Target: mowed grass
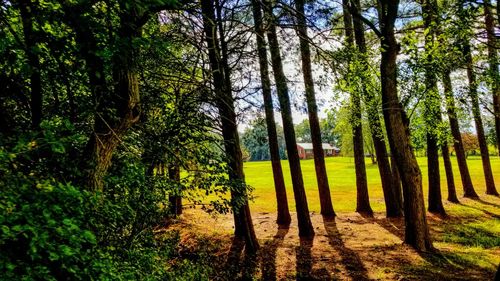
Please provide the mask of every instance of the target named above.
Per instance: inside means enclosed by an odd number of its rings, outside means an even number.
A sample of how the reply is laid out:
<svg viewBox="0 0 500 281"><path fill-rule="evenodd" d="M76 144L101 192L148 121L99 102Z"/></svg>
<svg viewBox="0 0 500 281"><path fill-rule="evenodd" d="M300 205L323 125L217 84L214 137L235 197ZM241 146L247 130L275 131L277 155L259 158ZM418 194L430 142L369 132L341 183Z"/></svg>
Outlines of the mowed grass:
<svg viewBox="0 0 500 281"><path fill-rule="evenodd" d="M446 177L442 161L440 163L442 198L448 217L442 218L428 213L428 221L435 246L440 254L435 256L431 255L423 262L417 262L413 264L402 264L398 270L404 276L408 276L412 280L482 280L486 274L488 279L492 278L500 261L500 198L485 194L486 190L481 158L472 156L467 159L469 169L475 189L481 200L474 200L463 198L463 191L459 172L455 157L452 157L454 179L460 204L451 203L447 201L447 188ZM356 192L354 159L349 157L331 157L326 159L326 163L332 199L335 211L340 216L344 213L351 213L355 211L356 205ZM268 160L263 162L248 162L244 165L247 183L254 187L253 195L255 199L249 204L252 212L276 212L276 202L271 164ZM370 159L366 157L366 169L371 208L381 217L385 217L385 207L380 178L377 165L371 163ZM311 212L320 213L320 206L313 160L301 160L302 171L309 208ZM291 211L295 211L295 207L288 161L282 161L289 205ZM423 177L423 188L426 206L428 193L427 164L427 158L421 157L418 161ZM500 192L500 157L491 157L491 164L497 188ZM470 278L460 279L456 274L465 270L464 274ZM473 278L470 274L483 273ZM292 220L296 219L292 214Z"/></svg>
<svg viewBox="0 0 500 281"><path fill-rule="evenodd" d="M333 204L336 212L354 212L356 205L356 192L354 158L350 157L327 157L326 165ZM272 169L270 161L261 161L259 162L246 162L244 166L246 181L255 189L252 194L254 198L250 205L253 212L276 212L276 201ZM366 157L366 169L371 207L376 212L384 212L385 208L382 189L377 164L372 164L370 159ZM310 212L321 212L313 159L301 160L302 172ZM476 192L482 197L488 197L500 204L500 199L485 194L485 184L482 166L481 158L470 156L467 161ZM288 161L283 160L282 164L287 192L289 206L291 211L295 211L292 185ZM494 156L490 159L497 188L500 192L500 158ZM461 181L455 157L451 158L453 166L454 178L459 198L463 196ZM424 195L427 196L427 159L422 157L417 159L422 171ZM441 164L441 183L443 202L447 197L447 189L446 178L442 161ZM449 207L448 203L446 207L457 208L465 212L475 212L466 209L461 205L454 204Z"/></svg>

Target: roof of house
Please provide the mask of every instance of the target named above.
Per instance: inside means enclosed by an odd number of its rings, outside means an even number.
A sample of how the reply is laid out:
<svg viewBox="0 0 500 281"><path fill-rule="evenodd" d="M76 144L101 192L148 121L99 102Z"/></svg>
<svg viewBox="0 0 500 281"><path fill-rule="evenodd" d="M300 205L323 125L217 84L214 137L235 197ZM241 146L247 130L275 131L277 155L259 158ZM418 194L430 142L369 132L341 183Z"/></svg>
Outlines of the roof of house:
<svg viewBox="0 0 500 281"><path fill-rule="evenodd" d="M313 148L312 143L298 143L296 144L306 150L312 150ZM325 149L329 149L338 150L338 148L333 146L328 143L322 143L322 148Z"/></svg>

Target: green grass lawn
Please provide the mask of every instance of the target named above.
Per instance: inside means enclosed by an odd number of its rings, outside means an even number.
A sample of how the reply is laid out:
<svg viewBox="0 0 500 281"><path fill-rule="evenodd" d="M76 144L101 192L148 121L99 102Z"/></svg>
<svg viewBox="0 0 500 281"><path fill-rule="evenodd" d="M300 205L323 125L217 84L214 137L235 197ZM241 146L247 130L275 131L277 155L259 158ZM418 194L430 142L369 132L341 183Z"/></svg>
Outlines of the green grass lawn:
<svg viewBox="0 0 500 281"><path fill-rule="evenodd" d="M449 217L442 219L429 214L428 219L435 246L442 255L431 262L419 263L402 266L403 275L412 276L417 280L422 276L427 276L426 280L433 279L436 272L447 272L448 276L444 275L443 279L448 279L458 269L468 268L486 272L492 276L500 260L500 198L485 194L486 189L482 167L481 158L477 156L470 156L467 161L474 186L481 199L477 200L464 199L460 176L455 158L452 157L455 184L461 204L454 204L447 201L447 188L445 172L441 161L441 184L444 206ZM339 214L355 211L356 203L356 193L354 159L349 157L331 157L326 159L327 169L331 193L335 211ZM250 204L251 210L255 212L276 212L276 202L271 164L268 160L264 162L245 162L245 170L247 183L254 187L253 195L255 199ZM366 166L370 201L373 211L385 216L385 207L378 168L376 164L372 164L370 159L366 157ZM313 160L301 160L304 182L310 211L320 213L320 208ZM287 161L282 161L289 204L291 211L295 211L290 173ZM427 183L427 159L420 156L418 160L423 177L424 196L427 197L428 190ZM491 157L491 163L498 191L500 189L500 157Z"/></svg>
<svg viewBox="0 0 500 281"><path fill-rule="evenodd" d="M351 212L355 211L356 197L354 159L350 157L327 157L326 164L334 208L336 212ZM247 183L254 188L253 192L254 200L250 203L252 211L261 212L276 212L276 201L274 189L273 177L270 160L260 162L246 162L244 167ZM366 168L371 206L375 212L384 212L385 208L380 178L377 165L371 163L370 159L366 157ZM309 207L310 211L319 212L320 207L313 159L301 161L302 170ZM482 197L486 196L484 178L480 156L473 157L469 156L468 161L469 168L476 191ZM291 211L295 211L291 180L288 161L284 160L282 163L287 191L288 200ZM491 163L496 184L500 191L500 157L491 157ZM462 187L456 159L452 157L452 162L454 170L454 177L459 198L463 195ZM427 195L427 163L426 158L418 158L423 177L424 194ZM444 168L441 161L441 176L443 200L447 198L447 188ZM462 208L458 204L452 208Z"/></svg>

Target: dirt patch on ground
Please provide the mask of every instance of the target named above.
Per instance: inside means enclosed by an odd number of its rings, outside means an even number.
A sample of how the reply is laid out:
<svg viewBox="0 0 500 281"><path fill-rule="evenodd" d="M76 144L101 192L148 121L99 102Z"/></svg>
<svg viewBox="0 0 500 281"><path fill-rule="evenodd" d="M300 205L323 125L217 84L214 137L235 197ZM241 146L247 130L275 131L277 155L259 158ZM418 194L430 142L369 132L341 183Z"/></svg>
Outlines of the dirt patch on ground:
<svg viewBox="0 0 500 281"><path fill-rule="evenodd" d="M257 236L260 241L261 248L257 257L245 256L242 242L233 239L233 215L223 215L211 216L198 209L185 210L181 218L174 223L173 227L179 230L182 236L191 238L195 235L211 236L215 239L224 241L218 253L224 261L217 265L221 273L216 279L301 280L492 280L494 271L478 267L473 264L456 263L447 258L446 254L449 249L443 248L438 250L437 254L428 255L422 254L403 244L404 224L403 219L386 219L383 214L377 214L373 217L365 217L357 213L343 213L338 215L335 220L324 219L320 214L312 213L311 218L316 233L313 239L299 239L295 215L292 213L293 221L288 229L277 228L275 214L267 213L253 213L253 220ZM439 225L441 218L429 216L429 223ZM495 254L500 254L500 250L496 248L491 250Z"/></svg>

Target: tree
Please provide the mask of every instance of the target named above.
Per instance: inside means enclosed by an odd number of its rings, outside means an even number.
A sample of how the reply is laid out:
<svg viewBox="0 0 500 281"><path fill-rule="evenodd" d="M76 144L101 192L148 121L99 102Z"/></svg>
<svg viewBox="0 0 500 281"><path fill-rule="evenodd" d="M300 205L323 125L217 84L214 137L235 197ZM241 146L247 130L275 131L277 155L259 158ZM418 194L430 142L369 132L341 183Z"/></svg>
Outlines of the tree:
<svg viewBox="0 0 500 281"><path fill-rule="evenodd" d="M468 85L468 92L472 107L472 111L476 128L477 136L478 138L486 185L486 194L498 195L493 178L486 139L479 105L479 101L477 87L478 86L475 73L471 48L468 36L470 32L466 32L460 39L459 45L460 44L464 58L464 63L467 71ZM463 7L459 6L459 13L466 13ZM470 197L477 197L473 193ZM457 4L461 5L462 3Z"/></svg>
<svg viewBox="0 0 500 281"><path fill-rule="evenodd" d="M333 144L333 145L338 146L340 141L340 135L335 131L335 127L337 123L337 112L333 109L331 109L326 111L326 118L320 120L320 123L322 135L322 140L323 142Z"/></svg>
<svg viewBox="0 0 500 281"><path fill-rule="evenodd" d="M39 130L42 119L42 112L43 100L42 93L40 61L37 49L37 37L34 30L33 23L36 10L35 3L33 3L29 0L20 0L18 3L22 21L24 37L24 41L27 54L28 64L30 68L31 75L30 76L30 91L31 96L30 103L32 126L34 130Z"/></svg>
<svg viewBox="0 0 500 281"><path fill-rule="evenodd" d="M94 27L95 21L88 20L87 16L93 13L92 7L85 2L64 3L63 8L66 20L75 32L76 41L81 47L82 56L85 60L91 91L97 103L93 130L88 141L86 151L83 156L83 163L87 166L85 183L91 191L101 190L103 186L103 178L110 166L114 151L129 128L138 122L140 114L140 105L139 78L137 70L137 62L139 47L138 41L142 35L142 27L157 9L164 9L173 8L176 4L159 2L155 3L136 2L132 4L120 2L118 14L119 23L116 29L116 42L120 42L111 59L111 67L107 67L103 57L99 56L101 47L100 36ZM107 69L111 69L113 81L113 88L107 81Z"/></svg>
<svg viewBox="0 0 500 281"><path fill-rule="evenodd" d="M303 121L295 125L294 127L296 134L297 140L301 142L311 142L311 132L309 122L307 119L304 119Z"/></svg>
<svg viewBox="0 0 500 281"><path fill-rule="evenodd" d="M436 29L439 23L437 19L436 10L438 9L436 0L424 0L422 6L422 12L424 21L425 47L425 98L424 102L425 106L425 112L427 135L426 134L427 144L428 180L429 193L428 198L428 208L429 212L446 215L442 202L441 193L439 163L439 154L438 135L436 131L441 121L440 103L440 99L437 87L437 78L435 74L435 58L434 54Z"/></svg>
<svg viewBox="0 0 500 281"><path fill-rule="evenodd" d="M359 52L358 57L360 58L362 81L363 86L362 89L364 101L367 106L367 112L371 136L377 159L377 163L382 183L386 208L386 217L398 217L402 216L402 210L401 189L398 178L391 170L382 123L380 119L379 110L380 104L375 92L376 87L371 87L371 89L367 87L372 80L369 74L369 66L367 49L365 37L365 29L361 18L359 17L361 5L360 1L354 0L350 7L350 12L354 15L353 19L353 23L356 45Z"/></svg>
<svg viewBox="0 0 500 281"><path fill-rule="evenodd" d="M380 23L380 30L376 31L380 39L381 47L381 60L380 65L382 97L383 113L389 140L391 151L394 155L402 182L404 201L405 225L405 242L419 250L424 251L428 251L433 249L432 242L426 220L422 186L422 176L417 162L410 145L408 131L407 118L398 97L397 90L397 66L396 61L399 50L399 45L396 39L394 31L399 4L399 0L384 0L379 2L378 8Z"/></svg>
<svg viewBox="0 0 500 281"><path fill-rule="evenodd" d="M352 127L352 131L354 154L356 178L357 197L356 212L365 213L371 215L373 214L369 201L369 197L367 183L365 162L364 157L363 136L361 106L361 98L360 93L357 88L352 85L356 78L350 76L357 75L357 73L349 73L355 63L352 62L353 58L348 58L348 70L346 74L347 84L350 89L351 99L351 115L350 122ZM348 10L349 0L343 0L344 14L345 41L347 50L353 51L354 47L354 37L352 17Z"/></svg>
<svg viewBox="0 0 500 281"><path fill-rule="evenodd" d="M442 78L443 84L446 103L447 113L449 121L451 132L453 139L453 145L456 155L457 161L459 168L461 179L465 197L477 197L477 193L475 192L469 171L466 160L467 156L464 148L464 144L460 130L459 124L456 112L456 108L453 94L452 83L451 81L449 67L445 69ZM448 200L451 201L449 196ZM452 195L452 200L454 200Z"/></svg>
<svg viewBox="0 0 500 281"><path fill-rule="evenodd" d="M260 71L266 118L268 140L276 194L278 211L277 222L280 225L289 225L291 221L282 169L280 159L281 159L277 133L274 117L273 103L271 91L271 84L269 76L267 50L265 40L265 33L264 29L261 4L256 0L252 0L253 13L255 25L256 37L258 51Z"/></svg>
<svg viewBox="0 0 500 281"><path fill-rule="evenodd" d="M241 138L243 146L247 149L250 154L250 161L255 161L270 160L269 146L267 130L264 118L258 118L251 122L250 127L246 129L243 133Z"/></svg>
<svg viewBox="0 0 500 281"><path fill-rule="evenodd" d="M498 50L499 47L498 40L495 35L495 27L491 4L490 0L485 0L483 4L484 4L484 11L485 27L487 35L487 44L488 56L490 83L492 91L492 97L493 111L495 123L495 128L497 144L497 147L500 147L500 76L498 68L499 67ZM498 192L490 187L487 193L490 194L498 195ZM499 157L500 155L500 149L499 151Z"/></svg>
<svg viewBox="0 0 500 281"><path fill-rule="evenodd" d="M268 131L266 126L266 122L265 118L258 117L250 123L249 126L243 133L241 138L243 146L247 149L250 154L249 161L254 161L271 160L271 156L269 147L268 136ZM286 159L286 153L285 142L283 136L283 129L276 123L276 131L278 142L278 154L279 160Z"/></svg>
<svg viewBox="0 0 500 281"><path fill-rule="evenodd" d="M444 141L441 147L442 154L444 166L445 166L445 170L447 182L447 187L448 195L447 200L450 202L455 203L459 203L459 201L457 195L456 190L453 173L452 166L449 153L449 149L447 141Z"/></svg>
<svg viewBox="0 0 500 281"><path fill-rule="evenodd" d="M259 247L252 222L251 214L246 198L246 194L242 188L245 184L243 168L242 153L240 147L234 105L234 99L232 93L231 81L228 64L227 49L223 31L221 27L220 10L218 10L218 17L216 18L215 11L215 7L219 7L219 0L201 1L203 17L203 27L209 55L210 67L212 71L213 86L217 106L219 113L222 126L222 133L229 172L229 179L233 181L234 186L231 192L232 199L237 200L244 197L244 203L233 209L235 225L235 235L244 239L248 253L255 253Z"/></svg>
<svg viewBox="0 0 500 281"><path fill-rule="evenodd" d="M476 154L476 150L477 152L479 149L479 143L477 135L472 134L474 133L467 132L465 132L461 134L461 138L463 141L464 150L465 150L467 157L472 151L472 154Z"/></svg>
<svg viewBox="0 0 500 281"><path fill-rule="evenodd" d="M270 50L272 67L280 105L282 119L288 158L292 179L292 183L297 212L297 216L299 229L299 236L304 237L314 236L314 232L311 221L305 192L304 185L298 152L295 133L294 129L287 83L283 68L276 28L276 19L273 13L273 7L270 1L264 1L264 13L267 24L267 37Z"/></svg>
<svg viewBox="0 0 500 281"><path fill-rule="evenodd" d="M315 96L314 83L312 75L311 54L308 38L307 25L304 4L304 0L296 0L295 3L296 7L297 27L297 32L299 37L302 66L302 70L305 87L305 93L308 111L309 123L310 127L314 158L315 168L321 207L321 215L328 217L334 217L335 215L333 208L327 174L325 165L324 154L322 146L320 123L318 117L316 100Z"/></svg>

